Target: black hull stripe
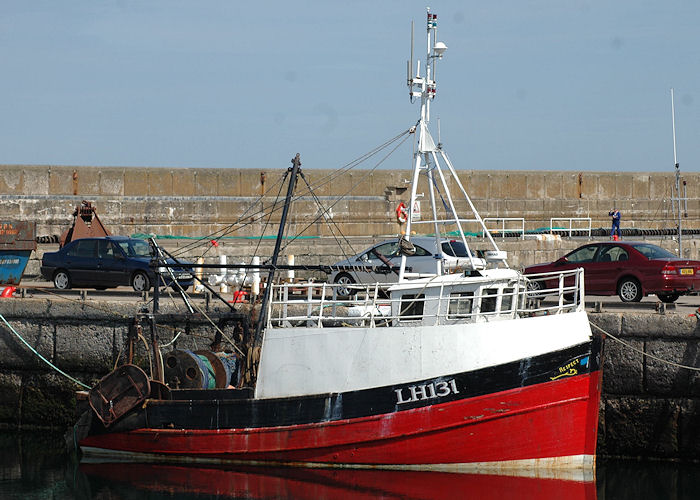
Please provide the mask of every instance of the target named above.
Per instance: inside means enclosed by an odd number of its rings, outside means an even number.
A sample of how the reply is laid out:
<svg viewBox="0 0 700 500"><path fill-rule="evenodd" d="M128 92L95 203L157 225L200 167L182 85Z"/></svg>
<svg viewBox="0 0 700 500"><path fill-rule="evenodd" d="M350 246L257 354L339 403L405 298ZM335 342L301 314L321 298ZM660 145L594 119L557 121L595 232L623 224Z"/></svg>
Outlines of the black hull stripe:
<svg viewBox="0 0 700 500"><path fill-rule="evenodd" d="M596 336L594 340L565 349L496 366L404 384L334 394L268 399L221 399L219 391L187 391L188 397L199 395L197 400L149 401L145 410L130 415L106 432L115 432L140 428L210 429L255 428L299 425L366 417L397 412L530 386L563 378L587 375L600 369L600 340ZM93 427L93 433L102 433L106 430Z"/></svg>

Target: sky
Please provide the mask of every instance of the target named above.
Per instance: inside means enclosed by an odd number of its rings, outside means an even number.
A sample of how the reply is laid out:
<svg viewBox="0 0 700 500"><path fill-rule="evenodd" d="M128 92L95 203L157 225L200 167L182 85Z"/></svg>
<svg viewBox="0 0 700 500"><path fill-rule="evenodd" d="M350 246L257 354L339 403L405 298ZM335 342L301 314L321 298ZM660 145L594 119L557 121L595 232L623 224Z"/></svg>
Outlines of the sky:
<svg viewBox="0 0 700 500"><path fill-rule="evenodd" d="M457 169L673 172L671 86L675 91L677 157L682 173L700 170L700 3L696 0L519 0L418 2L414 1L291 1L178 0L1 1L0 10L0 164L283 169L300 152L303 168L339 168L416 123L420 107L409 102L405 66L410 53L410 22L416 21L416 59L424 59L426 4L438 15L438 38L449 46L437 72L437 96L432 107L433 126L440 120L440 138ZM407 144L378 168L411 168L411 145Z"/></svg>

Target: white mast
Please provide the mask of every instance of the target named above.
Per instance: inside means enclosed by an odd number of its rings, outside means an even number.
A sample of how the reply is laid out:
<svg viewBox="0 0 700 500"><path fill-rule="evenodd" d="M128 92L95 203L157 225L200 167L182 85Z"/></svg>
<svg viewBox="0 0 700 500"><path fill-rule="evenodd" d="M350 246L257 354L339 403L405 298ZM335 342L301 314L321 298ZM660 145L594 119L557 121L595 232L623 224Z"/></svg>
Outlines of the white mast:
<svg viewBox="0 0 700 500"><path fill-rule="evenodd" d="M500 260L507 266L503 257L491 235L486 228L456 173L441 144L436 145L429 131L431 101L436 97L436 65L447 49L446 44L437 40L437 16L427 8L426 44L427 52L423 68L423 77L421 77L421 62L417 61L415 77L410 75L413 64L413 24L411 39L411 59L408 63L409 73L407 77L411 103L416 98L420 98L421 105L419 119L415 129L417 133L417 147L414 154L411 195L405 233L406 239L410 239L413 224L432 224L438 249L440 247L441 236L447 226L455 226L458 238L466 248L472 269L484 269L486 262L472 253L465 236L463 223L478 223ZM414 220L413 210L416 205L418 181L422 173L427 179L432 211L432 218L425 220ZM450 192L450 182L460 190L473 214L474 219L464 219L460 218ZM406 257L402 255L399 281L403 281L405 277ZM436 274L442 274L441 261L436 259ZM442 208L438 210L436 192L441 196ZM438 216L439 212L444 216L441 220Z"/></svg>

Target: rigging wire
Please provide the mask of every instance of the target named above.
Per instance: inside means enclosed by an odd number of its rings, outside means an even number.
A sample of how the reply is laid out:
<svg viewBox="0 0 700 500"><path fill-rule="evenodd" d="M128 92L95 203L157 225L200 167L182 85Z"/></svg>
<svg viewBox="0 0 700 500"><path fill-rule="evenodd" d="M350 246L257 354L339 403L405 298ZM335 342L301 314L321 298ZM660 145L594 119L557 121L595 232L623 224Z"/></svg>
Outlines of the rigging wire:
<svg viewBox="0 0 700 500"><path fill-rule="evenodd" d="M2 314L0 314L0 318L11 332L32 352L44 362L48 365L54 370L81 387L88 389L91 387L74 378L53 364L32 347L10 324Z"/></svg>
<svg viewBox="0 0 700 500"><path fill-rule="evenodd" d="M181 255L189 250L210 242L213 240L218 241L227 234L228 231L246 217L249 211L264 199L266 193L261 193L261 195L252 203L246 209L236 220L225 227L217 230L194 241L178 249L173 255ZM276 182L272 184L269 189L274 188L278 183L283 185L284 176L280 176ZM210 245L203 254L207 253L211 249L212 245Z"/></svg>
<svg viewBox="0 0 700 500"><path fill-rule="evenodd" d="M340 176L356 167L361 163L367 160L380 152L395 142L403 137L412 134L411 129L407 129L361 156L337 170L318 180L311 189L318 189L330 183Z"/></svg>
<svg viewBox="0 0 700 500"><path fill-rule="evenodd" d="M242 350L236 346L235 342L220 329L218 325L214 322L198 304L193 303L195 308L199 311L200 314L204 316L220 335L231 344L231 345L244 359L246 356L242 351ZM176 339L173 339L172 343Z"/></svg>
<svg viewBox="0 0 700 500"><path fill-rule="evenodd" d="M295 196L292 201L298 200L308 195L314 189L318 189L332 182L338 177L355 168L360 164L378 153L390 145L404 136L411 133L411 129L407 129L366 153L346 164L342 167L322 177L307 191L302 192ZM212 235L218 235L219 239L223 237L253 224L263 219L269 215L262 209L249 215L250 221L240 224L244 217L240 217L235 221L227 226L208 235L179 249L174 255L182 255L184 252L205 244L212 240ZM274 212L282 208L284 204L276 202L270 210ZM251 207L257 205L256 201Z"/></svg>
<svg viewBox="0 0 700 500"><path fill-rule="evenodd" d="M338 177L342 175L378 153L405 135L410 133L410 129L406 130L365 154L350 162L343 167L324 176L315 183L306 191L301 192L294 197L291 201L295 201L299 200L313 192L313 191L325 186L333 181ZM348 194L344 193L341 198Z"/></svg>
<svg viewBox="0 0 700 500"><path fill-rule="evenodd" d="M434 175L429 177L428 176L427 171L423 174L430 180L432 180L432 183L435 189L442 204L446 214L450 214L453 218L458 219L457 214L453 213L453 212L447 203L444 195L441 190L439 185L436 180ZM431 170L434 170L436 168L433 164Z"/></svg>
<svg viewBox="0 0 700 500"><path fill-rule="evenodd" d="M134 317L115 312L113 309L99 306L85 301L81 299L73 299L54 292L45 288L37 288L27 287L26 290L32 290L36 293L43 293L68 302L78 303L83 307L87 307L112 315L117 318L129 320ZM157 324L158 330L164 330L175 336L167 345L171 345L182 332L178 328L162 324ZM195 306L205 318L216 328L219 329L214 323L199 306L195 302ZM234 341L222 333L222 335L232 346L236 350L240 352ZM200 335L190 332L187 337L194 337L211 338L205 335ZM177 302L173 301L174 305ZM152 298L149 303L153 300Z"/></svg>
<svg viewBox="0 0 700 500"><path fill-rule="evenodd" d="M352 253L349 255L353 255L357 253L351 243L343 233L341 229L335 221L330 215L331 207L326 209L321 201L315 193L316 192L310 191L321 211L321 214L327 223L330 219L330 224L328 224L329 229L333 237L341 250L343 257L348 258L349 256L341 242L336 235L336 233L333 229L334 227L342 238ZM301 172L300 174L307 187L311 190L311 187L305 175Z"/></svg>
<svg viewBox="0 0 700 500"><path fill-rule="evenodd" d="M330 205L329 209L333 208L337 204L360 184L371 174L408 139L409 135L405 135L407 136L400 142L376 164L373 168L369 170L355 183L333 203ZM281 252L292 243L324 215L320 214L305 227L293 238L286 242L286 244L281 248Z"/></svg>
<svg viewBox="0 0 700 500"><path fill-rule="evenodd" d="M271 218L274 211L274 208L278 203L282 190L284 186L284 180L286 180L291 170L287 169L282 177L282 181L280 183L278 192L272 210L270 210L269 215L261 232L261 238L257 239L256 245L249 262L252 264L254 258L258 253L259 248L262 241L262 237L265 233L265 231L270 223ZM244 284L250 273L251 269L246 269L244 276L244 278L241 282L238 288L238 292L242 291ZM233 308L235 309L235 302Z"/></svg>
<svg viewBox="0 0 700 500"><path fill-rule="evenodd" d="M261 234L261 238L258 239L255 248L253 252L253 256L257 255L261 242L267 228L270 224L272 216L278 203L282 205L282 208L286 203L286 199L284 204L279 202L282 190L284 186L284 180L286 180L289 175L290 170L286 170L278 192L271 210L269 211L267 219L262 229ZM251 257L251 264L253 257Z"/></svg>
<svg viewBox="0 0 700 500"><path fill-rule="evenodd" d="M333 180L343 173L347 172L361 163L374 156L395 142L402 138L398 144L387 154L368 172L345 193L338 198L328 209L324 209L323 205L314 192L314 188L302 174L308 190L292 197L289 203L301 199L306 195L310 193L321 208L320 214L298 234L288 241L281 250L282 251L295 241L309 228L318 221L321 217L325 217L330 209L338 203L350 192L356 188L366 177L372 173L407 140L407 139L414 130L411 128L404 131L370 151L350 162L339 170L331 173L321 178L316 184L315 190L325 185ZM262 195L259 199L262 209L252 215L259 215L256 220L251 217L251 220L237 228L233 229L235 223L226 227L227 232L217 231L221 237L267 217L265 224L261 232L261 236L257 241L253 256L257 255L261 242L266 230L270 223L273 213L280 208L284 208L287 202L281 203L279 200L284 183L284 181L289 173L288 168L279 183L279 190L274 203L266 212L262 200ZM172 255L172 258L182 254L186 249L193 249L197 245L191 244L184 247ZM245 277L239 286L239 291L242 290L244 283L251 270L246 270ZM200 244L205 241L212 241L207 237L198 240ZM342 246L331 229L332 233L342 250ZM232 309L235 310L235 303ZM243 219L240 216L239 221Z"/></svg>
<svg viewBox="0 0 700 500"><path fill-rule="evenodd" d="M589 321L590 325L611 338L615 341L628 348L642 355L656 360L663 363L680 368L687 369L693 371L699 371L700 373L700 368L681 364L666 360L652 354L646 352L637 348L615 336L616 335L611 334L600 327Z"/></svg>

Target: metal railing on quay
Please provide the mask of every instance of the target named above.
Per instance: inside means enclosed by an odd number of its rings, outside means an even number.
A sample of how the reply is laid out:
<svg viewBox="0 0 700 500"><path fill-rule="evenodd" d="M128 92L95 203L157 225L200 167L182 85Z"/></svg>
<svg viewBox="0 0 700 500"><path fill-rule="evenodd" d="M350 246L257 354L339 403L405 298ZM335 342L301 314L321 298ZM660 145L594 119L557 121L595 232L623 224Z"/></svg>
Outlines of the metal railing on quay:
<svg viewBox="0 0 700 500"><path fill-rule="evenodd" d="M591 238L591 233L592 219L589 217L559 217L555 218L550 218L550 234L557 233L568 233L569 238L571 238L574 232L578 232L580 231L587 232L588 237ZM554 228L554 222L556 221L568 222L568 229L564 228ZM583 227L575 228L573 226L574 222L584 222Z"/></svg>
<svg viewBox="0 0 700 500"><path fill-rule="evenodd" d="M500 235L502 240L507 236L519 235L520 240L525 238L525 218L510 218L488 217L483 219L484 225L490 233L494 236ZM500 223L500 229L493 229L488 227L488 222L495 222ZM520 227L514 228L510 227L506 228L506 222L518 222ZM486 238L486 235L482 233L482 238Z"/></svg>

